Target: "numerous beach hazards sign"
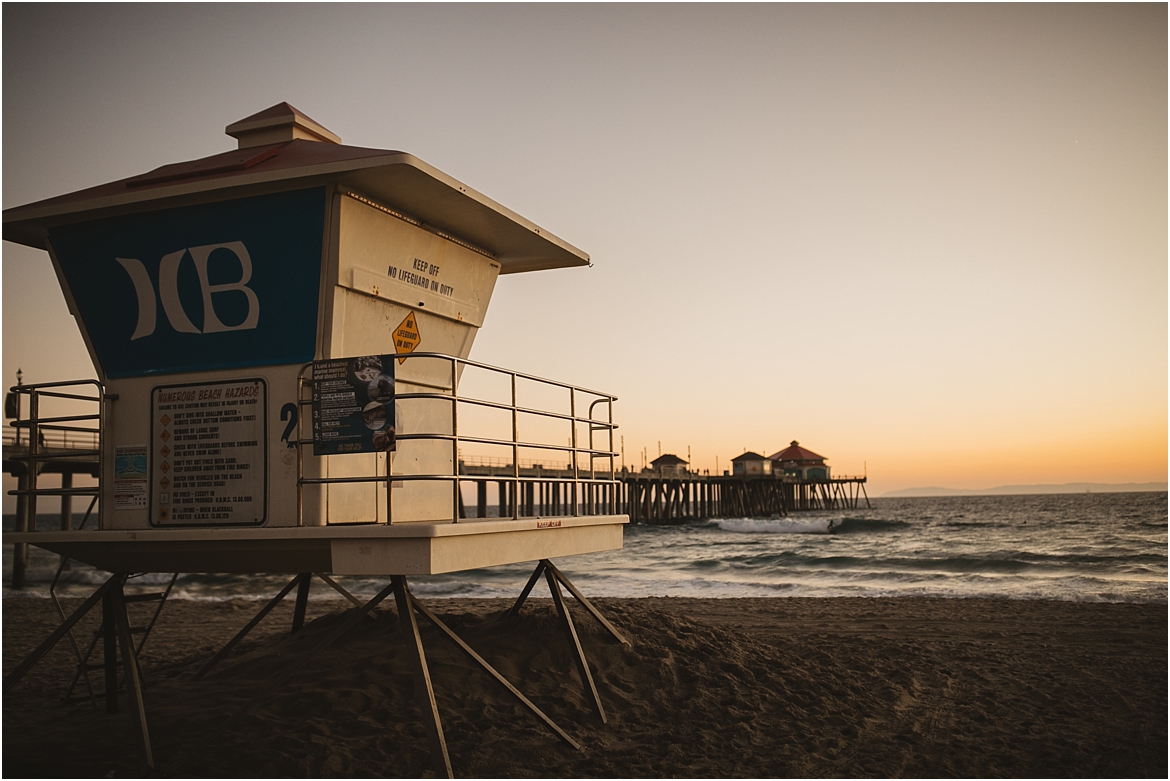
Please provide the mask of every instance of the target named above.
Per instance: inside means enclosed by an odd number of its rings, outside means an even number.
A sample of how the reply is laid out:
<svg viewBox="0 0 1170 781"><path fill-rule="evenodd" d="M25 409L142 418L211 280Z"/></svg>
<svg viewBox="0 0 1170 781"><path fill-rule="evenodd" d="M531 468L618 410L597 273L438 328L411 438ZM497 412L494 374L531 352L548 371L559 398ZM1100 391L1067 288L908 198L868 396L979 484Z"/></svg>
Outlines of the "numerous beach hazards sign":
<svg viewBox="0 0 1170 781"><path fill-rule="evenodd" d="M344 359L314 361L313 368L312 423L314 455L326 455L349 453L387 452L395 449L395 383L393 355L376 355Z"/></svg>
<svg viewBox="0 0 1170 781"><path fill-rule="evenodd" d="M266 383L259 379L155 387L152 396L152 453L150 518L155 526L232 525L261 525L266 519L267 446L266 439Z"/></svg>

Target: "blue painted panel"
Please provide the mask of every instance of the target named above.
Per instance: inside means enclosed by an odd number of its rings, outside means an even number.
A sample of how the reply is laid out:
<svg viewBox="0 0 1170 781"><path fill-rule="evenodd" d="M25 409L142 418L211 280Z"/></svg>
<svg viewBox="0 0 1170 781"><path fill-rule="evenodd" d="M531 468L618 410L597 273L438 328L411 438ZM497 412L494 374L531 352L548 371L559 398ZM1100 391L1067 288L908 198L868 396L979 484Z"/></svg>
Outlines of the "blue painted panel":
<svg viewBox="0 0 1170 781"><path fill-rule="evenodd" d="M325 211L325 188L316 188L67 226L50 231L50 239L105 375L112 378L241 367L309 362L314 356Z"/></svg>

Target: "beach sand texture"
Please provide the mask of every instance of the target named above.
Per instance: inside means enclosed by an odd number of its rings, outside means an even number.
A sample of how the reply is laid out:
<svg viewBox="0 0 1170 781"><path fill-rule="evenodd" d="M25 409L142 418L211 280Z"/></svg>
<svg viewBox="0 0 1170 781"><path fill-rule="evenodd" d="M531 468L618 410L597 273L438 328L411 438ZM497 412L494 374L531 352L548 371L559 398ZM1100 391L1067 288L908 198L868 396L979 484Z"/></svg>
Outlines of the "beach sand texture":
<svg viewBox="0 0 1170 781"><path fill-rule="evenodd" d="M610 720L605 726L592 714L550 600L531 600L517 618L503 619L504 600L444 599L426 603L583 746L579 752L563 743L423 620L422 631L455 774L464 777L667 777L886 776L1165 777L1167 773L1167 610L1166 605L939 599L652 599L597 599L598 606L633 642L621 646L573 602L574 615ZM378 609L379 622L364 621L226 732L201 748L212 731L342 619L344 602L310 601L310 624L290 637L291 607L284 603L204 681L192 682L193 673L258 610L262 602L230 601L168 603L143 656L148 719L159 771L197 777L429 776L432 767L414 693L414 683L391 599ZM4 698L4 776L129 776L142 773L125 694L118 715L59 700L75 668L65 640ZM6 674L59 623L48 599L3 600L3 654ZM76 633L87 642L97 616Z"/></svg>

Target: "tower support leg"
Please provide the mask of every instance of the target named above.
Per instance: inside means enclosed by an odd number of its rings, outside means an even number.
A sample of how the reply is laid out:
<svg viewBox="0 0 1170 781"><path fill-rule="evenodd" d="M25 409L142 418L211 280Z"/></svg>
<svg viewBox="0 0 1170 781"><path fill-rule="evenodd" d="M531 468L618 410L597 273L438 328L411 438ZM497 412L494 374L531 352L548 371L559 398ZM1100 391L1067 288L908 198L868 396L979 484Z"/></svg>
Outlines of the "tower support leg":
<svg viewBox="0 0 1170 781"><path fill-rule="evenodd" d="M104 666L105 700L107 713L116 713L118 709L118 683L117 660L118 635L113 590L120 590L120 586L116 586L102 597L103 620L102 629Z"/></svg>
<svg viewBox="0 0 1170 781"><path fill-rule="evenodd" d="M412 664L418 701L431 752L434 771L437 778L453 778L449 755L419 630L404 576L391 576L403 636Z"/></svg>
<svg viewBox="0 0 1170 781"><path fill-rule="evenodd" d="M144 764L149 772L155 769L142 692L142 681L126 608L123 586L125 579L124 574L110 593L118 639L121 650L125 678L129 695L133 721L142 743ZM107 704L110 700L112 691L116 691L116 683L111 691L107 680Z"/></svg>
<svg viewBox="0 0 1170 781"><path fill-rule="evenodd" d="M295 634L301 630L304 625L308 599L312 580L312 573L301 573L298 577L299 582L298 584L291 633Z"/></svg>
<svg viewBox="0 0 1170 781"><path fill-rule="evenodd" d="M603 723L607 723L607 718L576 631L572 618L564 602L563 595L560 590L559 583L552 571L546 568L544 574L552 595L557 612L562 621L580 677L585 688L595 712Z"/></svg>
<svg viewBox="0 0 1170 781"><path fill-rule="evenodd" d="M297 575L263 608L259 611L257 615L211 659L196 673L193 680L199 681L224 658L229 654L232 649L252 631L276 605L280 603L289 592L301 582L302 575Z"/></svg>

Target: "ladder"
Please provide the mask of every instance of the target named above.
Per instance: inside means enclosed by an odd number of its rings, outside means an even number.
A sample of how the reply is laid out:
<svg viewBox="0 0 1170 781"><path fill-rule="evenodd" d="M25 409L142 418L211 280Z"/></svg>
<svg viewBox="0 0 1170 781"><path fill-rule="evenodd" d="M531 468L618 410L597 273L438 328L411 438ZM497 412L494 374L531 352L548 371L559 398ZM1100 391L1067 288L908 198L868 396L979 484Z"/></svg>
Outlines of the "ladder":
<svg viewBox="0 0 1170 781"><path fill-rule="evenodd" d="M93 631L91 641L83 655L71 628L67 634L77 661L75 674L63 698L64 703L87 699L97 708L97 697L105 698L108 712L117 711L117 692L126 682L118 680L119 653L111 602L108 594L103 600L103 619L101 627ZM146 625L129 627L132 634L140 636L135 649L135 657L139 657L146 642L173 588L179 573L173 573L172 577L164 591L125 595L124 600L127 604L158 602ZM49 589L53 603L63 623L67 616L55 591L62 573L69 567L70 559L63 555ZM89 674L98 670L105 670L105 688L100 691L95 691ZM78 529L83 529L90 517L97 499L95 495ZM103 642L102 662L91 661L99 642ZM85 683L86 694L73 694L81 680Z"/></svg>
<svg viewBox="0 0 1170 781"><path fill-rule="evenodd" d="M103 600L103 624L92 632L92 638L84 655L79 654L75 674L63 698L67 702L89 699L96 709L98 698L105 698L107 711L113 712L117 710L117 691L125 686L125 679L119 681L118 672L121 661L114 623L111 601L107 598ZM164 591L124 595L126 604L157 602L148 622L141 626L130 625L130 634L139 636L135 649L135 657L140 658L144 646L173 588L179 573L174 573ZM89 673L104 669L104 688L98 692L94 690ZM102 658L100 662L91 661L100 642L102 646ZM84 678L86 694L74 694L78 684ZM139 678L143 677L139 668Z"/></svg>

